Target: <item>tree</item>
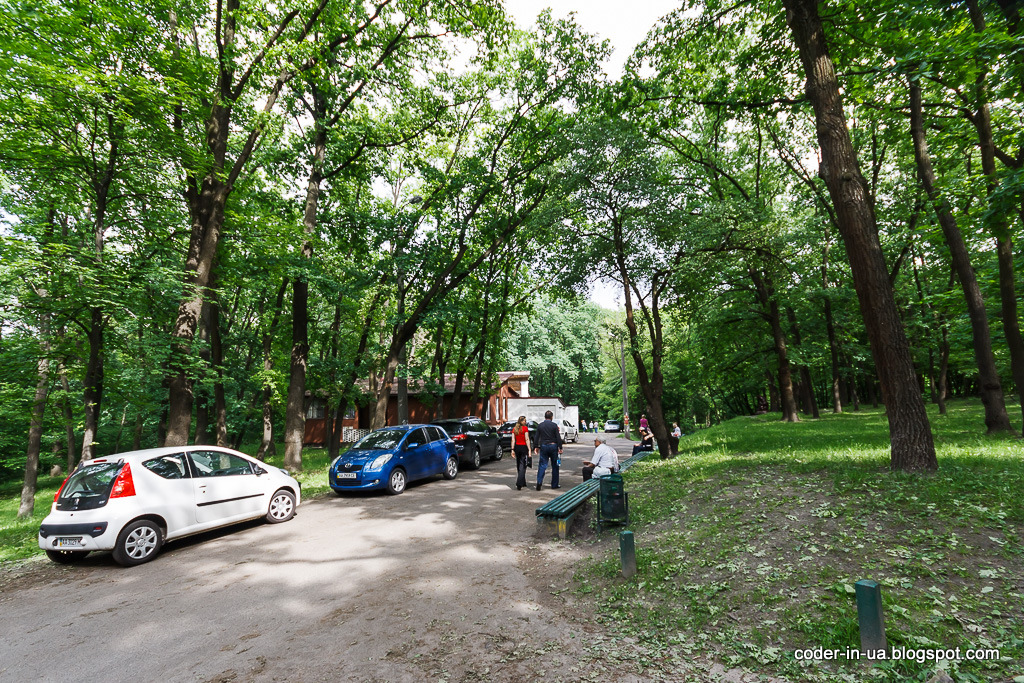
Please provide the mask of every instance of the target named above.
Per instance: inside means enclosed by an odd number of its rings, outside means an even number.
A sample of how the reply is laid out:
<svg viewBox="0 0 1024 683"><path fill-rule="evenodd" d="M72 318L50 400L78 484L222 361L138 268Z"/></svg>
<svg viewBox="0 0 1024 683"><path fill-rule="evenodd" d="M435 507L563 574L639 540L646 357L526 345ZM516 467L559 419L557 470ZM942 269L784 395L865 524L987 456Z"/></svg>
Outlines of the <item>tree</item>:
<svg viewBox="0 0 1024 683"><path fill-rule="evenodd" d="M911 127L917 164L921 181L931 202L951 253L954 268L964 293L971 321L974 351L980 376L980 388L988 433L1012 431L1005 406L1002 387L993 354L984 300L961 233L951 210L938 192L935 175L925 136L925 129L922 108L922 94L919 81L912 76L910 80L910 103Z"/></svg>
<svg viewBox="0 0 1024 683"><path fill-rule="evenodd" d="M787 22L792 32L807 79L806 92L814 110L822 153L821 173L828 187L848 256L886 406L890 430L892 468L905 471L935 470L937 465L930 427L917 383L908 343L900 319L878 237L874 213L850 138L840 92L816 0L784 0Z"/></svg>

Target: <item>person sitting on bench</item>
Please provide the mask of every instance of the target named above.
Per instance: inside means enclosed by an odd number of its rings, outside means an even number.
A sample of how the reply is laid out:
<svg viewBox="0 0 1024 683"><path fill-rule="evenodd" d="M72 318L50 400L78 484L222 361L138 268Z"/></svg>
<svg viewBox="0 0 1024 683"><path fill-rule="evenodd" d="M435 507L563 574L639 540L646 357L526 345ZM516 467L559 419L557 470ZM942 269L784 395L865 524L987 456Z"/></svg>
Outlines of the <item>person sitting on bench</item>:
<svg viewBox="0 0 1024 683"><path fill-rule="evenodd" d="M590 480L593 476L602 477L617 471L619 467L617 454L615 450L607 444L607 437L603 436L599 436L594 439L595 447L595 451L591 461L584 461L582 472L584 481Z"/></svg>
<svg viewBox="0 0 1024 683"><path fill-rule="evenodd" d="M641 438L640 442L634 445L631 455L635 455L640 452L645 451L652 451L654 447L654 439L652 431L643 429L641 429L640 434Z"/></svg>

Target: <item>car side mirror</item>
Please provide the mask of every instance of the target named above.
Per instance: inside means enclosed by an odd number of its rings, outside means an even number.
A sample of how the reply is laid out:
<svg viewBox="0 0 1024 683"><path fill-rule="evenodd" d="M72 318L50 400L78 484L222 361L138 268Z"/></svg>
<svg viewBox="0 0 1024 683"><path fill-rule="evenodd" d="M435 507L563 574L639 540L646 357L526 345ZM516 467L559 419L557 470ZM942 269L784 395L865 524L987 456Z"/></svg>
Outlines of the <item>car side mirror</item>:
<svg viewBox="0 0 1024 683"><path fill-rule="evenodd" d="M260 476L266 474L267 472L268 471L259 466L254 465L253 468L254 473L256 476Z"/></svg>
<svg viewBox="0 0 1024 683"><path fill-rule="evenodd" d="M412 441L406 443L404 447L405 450L411 450L421 445L420 443Z"/></svg>

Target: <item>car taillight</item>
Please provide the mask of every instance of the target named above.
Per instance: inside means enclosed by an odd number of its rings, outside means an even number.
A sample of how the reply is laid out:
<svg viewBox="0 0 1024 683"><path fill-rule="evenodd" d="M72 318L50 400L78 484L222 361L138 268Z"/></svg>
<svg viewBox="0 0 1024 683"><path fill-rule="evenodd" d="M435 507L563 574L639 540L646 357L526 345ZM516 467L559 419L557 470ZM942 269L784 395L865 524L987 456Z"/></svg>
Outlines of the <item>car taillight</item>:
<svg viewBox="0 0 1024 683"><path fill-rule="evenodd" d="M54 499L54 503L56 503L59 497L61 492L66 484L71 475L69 474L63 481L55 494Z"/></svg>
<svg viewBox="0 0 1024 683"><path fill-rule="evenodd" d="M451 437L454 441L458 441L465 440L466 436L465 434L456 434Z"/></svg>
<svg viewBox="0 0 1024 683"><path fill-rule="evenodd" d="M114 482L111 490L110 499L124 497L128 497L136 495L132 476L129 464L126 462Z"/></svg>

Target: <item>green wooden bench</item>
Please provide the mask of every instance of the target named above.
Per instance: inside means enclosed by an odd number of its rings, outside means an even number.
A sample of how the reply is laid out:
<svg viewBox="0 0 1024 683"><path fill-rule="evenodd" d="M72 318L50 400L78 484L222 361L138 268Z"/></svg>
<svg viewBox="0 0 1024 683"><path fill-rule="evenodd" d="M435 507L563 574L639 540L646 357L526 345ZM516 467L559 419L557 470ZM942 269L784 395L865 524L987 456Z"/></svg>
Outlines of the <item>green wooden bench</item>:
<svg viewBox="0 0 1024 683"><path fill-rule="evenodd" d="M566 538L572 520L587 500L599 491L600 483L598 478L593 478L572 488L536 509L537 523L556 527L560 540ZM620 473L625 471L654 451L643 451L620 462Z"/></svg>

